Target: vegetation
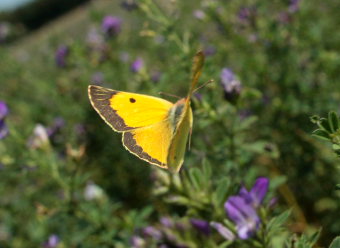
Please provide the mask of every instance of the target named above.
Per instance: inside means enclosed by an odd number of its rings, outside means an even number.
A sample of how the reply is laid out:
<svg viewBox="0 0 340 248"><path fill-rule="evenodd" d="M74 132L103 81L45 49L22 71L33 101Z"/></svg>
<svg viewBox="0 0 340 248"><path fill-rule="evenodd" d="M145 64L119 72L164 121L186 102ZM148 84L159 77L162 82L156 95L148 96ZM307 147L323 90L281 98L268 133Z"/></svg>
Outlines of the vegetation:
<svg viewBox="0 0 340 248"><path fill-rule="evenodd" d="M338 0L322 1L227 1L211 0L189 1L163 1L141 0L118 3L99 1L91 3L80 13L68 16L15 44L0 48L0 247L254 247L339 247L340 220L339 125L339 106L340 96L338 70L340 63L338 24ZM95 84L119 90L158 96L160 91L185 97L189 84L192 58L199 49L204 51L206 58L200 83L216 80L198 91L193 100L194 124L190 151L186 152L184 164L179 174L173 174L141 161L123 148L120 135L112 131L100 118L91 106L87 94L88 84ZM168 96L164 97L171 101L177 101Z"/></svg>

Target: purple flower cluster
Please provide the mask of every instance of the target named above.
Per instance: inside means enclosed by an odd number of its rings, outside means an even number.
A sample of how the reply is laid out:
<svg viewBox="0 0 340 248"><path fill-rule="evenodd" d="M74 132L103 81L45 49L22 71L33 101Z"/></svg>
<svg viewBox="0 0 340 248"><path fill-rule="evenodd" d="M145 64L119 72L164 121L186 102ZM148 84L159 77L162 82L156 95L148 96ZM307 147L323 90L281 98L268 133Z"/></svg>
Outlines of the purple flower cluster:
<svg viewBox="0 0 340 248"><path fill-rule="evenodd" d="M195 10L194 9L193 15L194 17L200 20L202 20L206 18L206 15L204 11L199 9Z"/></svg>
<svg viewBox="0 0 340 248"><path fill-rule="evenodd" d="M7 126L5 122L5 119L9 112L8 108L5 102L1 101L0 102L0 140L4 138L8 135L9 131Z"/></svg>
<svg viewBox="0 0 340 248"><path fill-rule="evenodd" d="M131 237L131 248L136 248L157 247L168 248L172 247L175 248L184 248L189 247L182 242L179 237L180 237L182 232L188 229L188 226L181 222L176 222L168 217L163 217L160 219L160 223L153 226L148 226L139 231L139 233Z"/></svg>
<svg viewBox="0 0 340 248"><path fill-rule="evenodd" d="M60 241L59 237L55 234L53 234L49 236L48 240L44 243L43 247L46 248L56 248L58 245Z"/></svg>
<svg viewBox="0 0 340 248"><path fill-rule="evenodd" d="M142 58L138 57L131 65L131 71L135 73L137 73L141 71L144 67L144 60Z"/></svg>
<svg viewBox="0 0 340 248"><path fill-rule="evenodd" d="M60 45L57 50L55 54L55 59L56 65L61 68L62 68L66 67L67 63L67 61L66 59L69 55L70 51L68 46L64 45Z"/></svg>
<svg viewBox="0 0 340 248"><path fill-rule="evenodd" d="M240 22L240 23L247 24L251 23L254 19L256 16L256 8L253 6L245 6L240 8L238 14L238 18Z"/></svg>
<svg viewBox="0 0 340 248"><path fill-rule="evenodd" d="M299 10L300 0L291 0L289 6L288 5L288 10L290 13L294 13L298 11Z"/></svg>
<svg viewBox="0 0 340 248"><path fill-rule="evenodd" d="M224 206L227 214L231 220L235 223L237 231L238 237L243 240L252 237L258 229L260 225L261 221L258 215L258 210L261 205L266 194L268 190L269 184L268 178L262 177L257 179L252 189L249 191L244 187L241 188L239 194L229 197L227 201ZM224 237L229 240L233 240L234 238L232 234L226 227L219 223L212 223L212 226Z"/></svg>
<svg viewBox="0 0 340 248"><path fill-rule="evenodd" d="M216 47L215 47L211 45L207 45L204 49L203 51L205 56L208 57L208 56L212 56L216 54Z"/></svg>
<svg viewBox="0 0 340 248"><path fill-rule="evenodd" d="M234 74L231 69L227 68L223 68L220 77L222 86L224 90L224 96L226 100L234 104L237 100L241 92L242 86L239 80L236 79Z"/></svg>
<svg viewBox="0 0 340 248"><path fill-rule="evenodd" d="M196 219L194 218L190 220L191 225L195 228L200 232L207 236L209 236L211 232L211 230L209 222L206 221L201 219Z"/></svg>
<svg viewBox="0 0 340 248"><path fill-rule="evenodd" d="M278 21L283 24L287 24L291 22L292 22L293 18L292 19L293 14L299 11L300 7L300 0L290 0L290 2L287 9L279 13L278 17Z"/></svg>
<svg viewBox="0 0 340 248"><path fill-rule="evenodd" d="M102 23L102 29L103 31L107 37L113 37L117 36L120 33L121 29L122 21L119 17L111 16L107 16L103 18Z"/></svg>

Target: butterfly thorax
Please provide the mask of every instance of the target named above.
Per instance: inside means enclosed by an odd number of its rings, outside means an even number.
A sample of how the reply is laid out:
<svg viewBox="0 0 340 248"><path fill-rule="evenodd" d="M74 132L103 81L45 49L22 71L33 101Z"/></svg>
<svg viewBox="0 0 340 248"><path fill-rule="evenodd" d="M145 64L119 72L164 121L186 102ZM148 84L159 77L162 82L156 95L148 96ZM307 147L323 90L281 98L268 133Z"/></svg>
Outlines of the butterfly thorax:
<svg viewBox="0 0 340 248"><path fill-rule="evenodd" d="M181 98L183 99L178 100L169 111L169 120L171 124L171 125L174 129L173 128L173 132L176 132L176 130L179 124L184 118L184 117L187 112L187 108L190 108L190 102L187 102L186 98Z"/></svg>

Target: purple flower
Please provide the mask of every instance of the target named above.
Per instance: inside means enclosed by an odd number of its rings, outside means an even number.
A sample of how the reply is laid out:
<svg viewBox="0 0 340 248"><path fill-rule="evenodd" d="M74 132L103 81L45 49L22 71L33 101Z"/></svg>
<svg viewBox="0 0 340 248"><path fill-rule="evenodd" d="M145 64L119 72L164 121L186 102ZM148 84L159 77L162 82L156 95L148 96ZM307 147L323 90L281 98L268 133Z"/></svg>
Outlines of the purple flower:
<svg viewBox="0 0 340 248"><path fill-rule="evenodd" d="M155 240L161 240L163 235L162 236L162 232L158 230L154 227L152 226L148 226L143 229L143 234L146 236L153 238Z"/></svg>
<svg viewBox="0 0 340 248"><path fill-rule="evenodd" d="M238 235L240 239L247 239L251 237L255 232L258 228L260 223L260 219L256 211L245 199L240 196L231 196L225 204L225 209L229 217L236 225Z"/></svg>
<svg viewBox="0 0 340 248"><path fill-rule="evenodd" d="M9 133L9 130L5 122L5 117L8 115L9 111L6 103L2 101L0 101L0 139L2 139L6 137Z"/></svg>
<svg viewBox="0 0 340 248"><path fill-rule="evenodd" d="M210 225L215 229L227 240L233 241L235 239L235 235L226 227L220 223L216 222L211 222Z"/></svg>
<svg viewBox="0 0 340 248"><path fill-rule="evenodd" d="M60 241L59 237L55 234L52 234L52 236L51 234L46 242L45 241L44 248L53 248L57 247L57 246Z"/></svg>
<svg viewBox="0 0 340 248"><path fill-rule="evenodd" d="M240 20L244 21L249 19L251 15L251 9L248 7L241 7L238 13L238 16Z"/></svg>
<svg viewBox="0 0 340 248"><path fill-rule="evenodd" d="M239 194L242 198L246 200L246 202L251 204L254 208L258 208L261 205L264 198L268 190L269 182L268 178L262 177L261 177L257 179L252 189L248 192L246 188L245 187L241 187Z"/></svg>
<svg viewBox="0 0 340 248"><path fill-rule="evenodd" d="M248 6L246 7L241 7L238 13L238 17L241 23L248 24L256 15L256 8L252 6Z"/></svg>
<svg viewBox="0 0 340 248"><path fill-rule="evenodd" d="M160 78L161 80L162 73L159 71L153 71L151 74L151 80L156 83L159 82Z"/></svg>
<svg viewBox="0 0 340 248"><path fill-rule="evenodd" d="M268 204L268 208L272 209L276 206L278 201L277 197L273 197L269 202Z"/></svg>
<svg viewBox="0 0 340 248"><path fill-rule="evenodd" d="M205 221L206 220L196 219L191 219L190 222L192 226L202 233L208 236L209 234L210 236L211 230L209 222Z"/></svg>
<svg viewBox="0 0 340 248"><path fill-rule="evenodd" d="M204 11L198 9L193 12L194 17L200 20L201 20L205 19L206 15L204 12Z"/></svg>
<svg viewBox="0 0 340 248"><path fill-rule="evenodd" d="M239 195L229 197L225 204L225 208L226 212L231 220L236 224L237 232L240 239L247 239L254 235L254 234L259 227L261 221L257 213L257 210L261 205L266 194L268 190L269 184L268 178L262 177L257 179L252 189L248 192L246 188L242 187L240 190Z"/></svg>
<svg viewBox="0 0 340 248"><path fill-rule="evenodd" d="M8 127L7 126L4 120L0 120L0 140L6 137L9 133Z"/></svg>
<svg viewBox="0 0 340 248"><path fill-rule="evenodd" d="M216 52L216 48L214 46L210 45L208 45L203 51L205 56L208 56L206 57L214 55Z"/></svg>
<svg viewBox="0 0 340 248"><path fill-rule="evenodd" d="M1 101L0 102L0 120L2 120L7 116L9 111L8 108L7 104L5 102Z"/></svg>
<svg viewBox="0 0 340 248"><path fill-rule="evenodd" d="M235 104L241 92L242 86L239 80L236 79L234 74L231 70L227 68L223 68L220 77L222 86L224 90L224 95L225 99L231 103Z"/></svg>
<svg viewBox="0 0 340 248"><path fill-rule="evenodd" d="M49 137L55 136L60 130L61 129L65 126L65 120L61 117L57 117L56 119L55 117L53 124L51 126L46 129L48 136Z"/></svg>
<svg viewBox="0 0 340 248"><path fill-rule="evenodd" d="M300 0L291 0L289 5L288 10L290 13L294 13L298 11L300 2Z"/></svg>
<svg viewBox="0 0 340 248"><path fill-rule="evenodd" d="M65 45L60 45L57 50L55 56L55 60L58 67L62 67L60 68L66 67L66 59L69 54L69 47Z"/></svg>
<svg viewBox="0 0 340 248"><path fill-rule="evenodd" d="M145 242L141 237L134 235L133 237L132 235L131 242L132 248L144 248L145 246Z"/></svg>
<svg viewBox="0 0 340 248"><path fill-rule="evenodd" d="M140 58L138 58L132 63L131 67L131 71L135 73L136 73L140 72L143 68L144 67L144 63L143 59L139 57Z"/></svg>
<svg viewBox="0 0 340 248"><path fill-rule="evenodd" d="M102 25L102 29L105 34L109 37L117 36L120 33L121 29L122 21L119 17L111 16L107 16L103 18Z"/></svg>
<svg viewBox="0 0 340 248"><path fill-rule="evenodd" d="M197 93L193 93L195 94L193 95L195 99L199 100L197 101L202 101L202 94L195 92Z"/></svg>
<svg viewBox="0 0 340 248"><path fill-rule="evenodd" d="M161 217L160 222L164 227L171 228L175 225L174 224L173 220L168 217Z"/></svg>

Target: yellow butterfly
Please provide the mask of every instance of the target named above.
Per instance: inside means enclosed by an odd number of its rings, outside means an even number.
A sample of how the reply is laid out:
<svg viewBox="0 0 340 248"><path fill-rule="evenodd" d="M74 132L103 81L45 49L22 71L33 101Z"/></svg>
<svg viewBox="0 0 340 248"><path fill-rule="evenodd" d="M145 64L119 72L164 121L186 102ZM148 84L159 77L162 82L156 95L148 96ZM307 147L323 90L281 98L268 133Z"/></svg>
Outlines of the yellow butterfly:
<svg viewBox="0 0 340 248"><path fill-rule="evenodd" d="M114 131L122 133L122 141L125 148L139 158L157 166L168 169L173 172L178 172L183 164L185 150L189 134L192 129L193 119L192 110L190 104L190 99L200 76L204 61L204 56L202 52L199 52L195 55L193 64L191 85L187 97L179 100L175 103L156 97L145 95L113 90L93 85L88 86L89 99L94 108L102 118Z"/></svg>

